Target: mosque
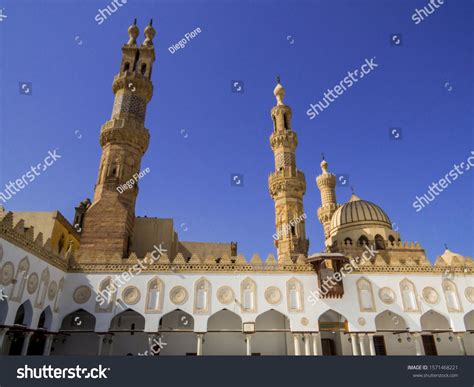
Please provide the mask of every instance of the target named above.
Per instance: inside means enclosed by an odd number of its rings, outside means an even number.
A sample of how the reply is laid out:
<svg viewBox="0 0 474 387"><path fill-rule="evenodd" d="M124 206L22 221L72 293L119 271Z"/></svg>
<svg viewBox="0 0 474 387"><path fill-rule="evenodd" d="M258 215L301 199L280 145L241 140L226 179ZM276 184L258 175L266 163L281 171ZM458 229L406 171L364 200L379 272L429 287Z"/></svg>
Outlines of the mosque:
<svg viewBox="0 0 474 387"><path fill-rule="evenodd" d="M118 74L113 79L114 102L111 118L102 125L100 132L102 153L93 197L78 204L72 224L59 212L13 212L0 208L0 355L250 355L363 355L474 355L474 260L447 249L431 264L420 244L403 240L382 208L355 195L345 204L337 203L335 178L324 159L316 182L321 195L321 205L317 212L326 241L320 252L309 254L303 198L306 190L305 174L296 165L297 134L292 128L292 110L284 101L285 90L279 81L274 90L276 104L271 111L272 128L270 142L276 166L268 180L270 195L275 204L275 244L277 256L270 254L264 261L257 255L246 258L239 253L237 243L186 242L180 240L172 219L134 216L139 182L126 189L116 190L141 173L141 160L148 147L150 132L144 125L147 106L153 95L151 76L155 55L153 43L155 31L151 23L145 28L143 42L138 44L139 30L135 22L128 30L129 40L122 48L122 60Z"/></svg>

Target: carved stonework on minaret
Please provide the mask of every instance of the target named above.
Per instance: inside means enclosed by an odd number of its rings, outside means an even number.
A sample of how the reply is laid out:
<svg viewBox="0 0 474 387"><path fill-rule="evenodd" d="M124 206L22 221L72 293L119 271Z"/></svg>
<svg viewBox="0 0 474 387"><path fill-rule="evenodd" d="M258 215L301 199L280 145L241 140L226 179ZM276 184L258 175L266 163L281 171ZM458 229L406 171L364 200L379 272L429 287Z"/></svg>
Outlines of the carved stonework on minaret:
<svg viewBox="0 0 474 387"><path fill-rule="evenodd" d="M273 123L273 132L269 139L275 158L275 171L269 175L269 192L275 203L276 238L274 242L278 252L278 258L289 257L295 260L300 254L307 255L309 242L306 238L305 225L305 215L303 205L303 198L306 188L305 175L297 169L295 155L297 144L297 134L292 130L291 123L292 112L290 107L284 104L283 100L285 91L279 80L274 92L278 104L272 108L271 115Z"/></svg>
<svg viewBox="0 0 474 387"><path fill-rule="evenodd" d="M152 67L155 57L153 42L155 31L151 24L144 30L145 40L141 46L137 47L138 28L136 22L128 28L129 40L122 48L122 61L119 72L114 78L112 88L115 97L111 117L101 128L100 141L102 153L93 201L85 213L82 225L81 245L75 261L82 262L121 262L122 258L127 258L130 252L130 243L135 217L135 204L138 193L138 185L119 193L117 188L127 182L135 174L140 172L141 160L149 145L149 131L144 126L147 105L153 95L153 86L151 80Z"/></svg>
<svg viewBox="0 0 474 387"><path fill-rule="evenodd" d="M336 184L336 176L327 170L328 166L327 162L323 159L321 163L322 172L323 173L316 178L316 182L321 194L321 207L318 208L317 213L319 219L324 229L325 240L329 238L330 223L333 214L339 206L337 203L335 190Z"/></svg>

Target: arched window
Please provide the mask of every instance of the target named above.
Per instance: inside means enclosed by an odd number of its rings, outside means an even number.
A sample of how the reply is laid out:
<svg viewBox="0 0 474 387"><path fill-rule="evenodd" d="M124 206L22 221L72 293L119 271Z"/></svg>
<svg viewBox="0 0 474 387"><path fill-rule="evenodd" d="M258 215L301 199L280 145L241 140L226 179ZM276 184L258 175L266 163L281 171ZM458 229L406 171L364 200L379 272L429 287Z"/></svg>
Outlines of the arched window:
<svg viewBox="0 0 474 387"><path fill-rule="evenodd" d="M375 247L378 251L379 250L385 249L385 243L383 237L381 235L377 234L375 237Z"/></svg>
<svg viewBox="0 0 474 387"><path fill-rule="evenodd" d="M391 234L388 238L388 239L392 245L395 243L395 239Z"/></svg>
<svg viewBox="0 0 474 387"><path fill-rule="evenodd" d="M30 264L28 258L24 257L20 262L18 268L11 294L10 299L11 301L15 301L20 302L23 295L24 290L28 277Z"/></svg>
<svg viewBox="0 0 474 387"><path fill-rule="evenodd" d="M130 67L130 63L128 62L127 61L124 65L123 72L127 72L128 71Z"/></svg>
<svg viewBox="0 0 474 387"><path fill-rule="evenodd" d="M286 285L287 291L287 304L289 312L300 312L304 310L303 305L303 287L300 281L295 278L293 278L288 281Z"/></svg>
<svg viewBox="0 0 474 387"><path fill-rule="evenodd" d="M111 277L107 277L100 283L99 287L99 291L96 297L96 312L108 312L112 311L113 305L114 304L117 292L117 288Z"/></svg>
<svg viewBox="0 0 474 387"><path fill-rule="evenodd" d="M146 71L146 66L147 68L146 64L142 64L141 67L141 74L144 75L145 75Z"/></svg>
<svg viewBox="0 0 474 387"><path fill-rule="evenodd" d="M146 301L146 308L145 313L161 313L163 303L164 293L164 285L162 281L157 277L155 277L148 282L148 287Z"/></svg>
<svg viewBox="0 0 474 387"><path fill-rule="evenodd" d="M416 289L413 283L407 279L404 279L400 284L400 288L404 310L406 312L420 312Z"/></svg>
<svg viewBox="0 0 474 387"><path fill-rule="evenodd" d="M463 310L462 306L459 299L457 289L455 283L447 279L445 279L442 284L443 289L447 306L449 312L462 312Z"/></svg>
<svg viewBox="0 0 474 387"><path fill-rule="evenodd" d="M42 272L40 282L37 293L36 299L35 306L39 308L42 308L44 304L47 291L49 283L50 277L49 269L47 268Z"/></svg>
<svg viewBox="0 0 474 387"><path fill-rule="evenodd" d="M376 311L374 299L371 282L364 278L360 278L357 282L357 286L359 302L361 312L374 312Z"/></svg>
<svg viewBox="0 0 474 387"><path fill-rule="evenodd" d="M358 241L359 245L361 246L368 245L369 243L369 241L367 237L365 236L361 236Z"/></svg>
<svg viewBox="0 0 474 387"><path fill-rule="evenodd" d="M346 245L352 245L352 239L348 237L344 239L345 246Z"/></svg>
<svg viewBox="0 0 474 387"><path fill-rule="evenodd" d="M210 305L211 297L211 286L208 280L204 278L200 278L195 284L194 295L194 314L208 314L211 310Z"/></svg>
<svg viewBox="0 0 474 387"><path fill-rule="evenodd" d="M251 278L246 278L241 284L241 312L255 313L257 311L256 288L256 284Z"/></svg>

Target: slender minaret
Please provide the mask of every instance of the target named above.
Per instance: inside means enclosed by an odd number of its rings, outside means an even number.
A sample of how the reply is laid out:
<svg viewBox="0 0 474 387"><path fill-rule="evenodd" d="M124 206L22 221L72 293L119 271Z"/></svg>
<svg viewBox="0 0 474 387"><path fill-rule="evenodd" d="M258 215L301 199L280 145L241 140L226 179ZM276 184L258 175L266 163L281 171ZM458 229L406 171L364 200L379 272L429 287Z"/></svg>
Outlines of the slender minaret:
<svg viewBox="0 0 474 387"><path fill-rule="evenodd" d="M275 159L275 171L269 175L269 189L271 196L275 203L275 211L276 233L274 237L279 259L288 257L294 260L301 254L307 255L309 244L305 231L305 221L306 215L303 208L303 197L306 189L305 174L297 169L295 155L297 144L297 134L292 130L291 123L292 112L290 107L282 103L285 91L278 77L278 83L274 90L274 94L278 104L272 108L271 113L273 124L273 132L269 138Z"/></svg>
<svg viewBox="0 0 474 387"><path fill-rule="evenodd" d="M130 242L135 218L135 204L138 193L138 181L131 188L121 189L125 183L135 178L140 171L142 157L147 149L149 142L149 131L144 126L147 103L152 98L153 88L151 80L151 73L155 55L152 39L156 35L151 20L144 32L145 38L141 46L136 45L139 31L135 20L134 24L128 28L129 40L122 48L122 61L119 73L115 76L112 87L115 97L111 119L101 127L100 138L102 153L93 201L84 214L82 225L81 243L76 262L119 262L128 256L131 250Z"/></svg>
<svg viewBox="0 0 474 387"><path fill-rule="evenodd" d="M334 174L327 172L328 165L323 156L321 164L322 174L316 177L316 182L321 194L321 207L318 208L317 213L319 219L324 229L324 234L326 241L329 237L330 222L332 216L338 207L335 190L336 184L336 177Z"/></svg>

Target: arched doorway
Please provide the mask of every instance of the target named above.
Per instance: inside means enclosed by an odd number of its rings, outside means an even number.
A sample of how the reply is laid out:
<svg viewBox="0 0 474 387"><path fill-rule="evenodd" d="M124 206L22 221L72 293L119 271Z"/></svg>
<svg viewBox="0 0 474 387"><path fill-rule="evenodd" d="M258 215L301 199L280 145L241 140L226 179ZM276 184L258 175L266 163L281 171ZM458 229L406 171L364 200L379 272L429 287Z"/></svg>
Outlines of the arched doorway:
<svg viewBox="0 0 474 387"><path fill-rule="evenodd" d="M108 343L110 347L104 348L104 352L113 355L125 355L129 354L136 355L144 353L148 350L148 337L144 332L145 322L145 318L137 312L131 309L127 309L114 317L111 322L109 332L113 334L112 343Z"/></svg>
<svg viewBox="0 0 474 387"><path fill-rule="evenodd" d="M162 348L160 350L157 354L165 356L170 355L196 355L197 349L197 341L195 333L193 332L194 326L194 320L192 316L185 312L179 309L177 309L165 315L160 319L158 331L161 337Z"/></svg>
<svg viewBox="0 0 474 387"><path fill-rule="evenodd" d="M348 323L346 318L339 313L333 310L328 310L319 317L318 321L321 334L321 338L322 354L328 356L352 354L348 335L344 334L348 332Z"/></svg>
<svg viewBox="0 0 474 387"><path fill-rule="evenodd" d="M271 309L257 316L255 323L255 328L256 332L251 339L251 344L252 354L259 355L283 355L294 354L293 338L290 329L290 322L287 316L273 309Z"/></svg>
<svg viewBox="0 0 474 387"><path fill-rule="evenodd" d="M208 320L207 327L207 332L204 337L205 343L203 346L203 355L245 355L246 351L244 336L242 332L242 319L236 314L226 309L224 309L212 315Z"/></svg>
<svg viewBox="0 0 474 387"><path fill-rule="evenodd" d="M28 329L31 325L33 314L33 309L30 301L28 300L21 304L18 308L15 317L14 321L14 325L7 334L9 339L9 348L7 353L10 355L21 355L25 341L25 338L29 331Z"/></svg>
<svg viewBox="0 0 474 387"><path fill-rule="evenodd" d="M373 337L375 351L376 355L403 355L414 354L414 349L411 336L408 332L409 329L404 318L393 311L386 310L375 317L376 334Z"/></svg>
<svg viewBox="0 0 474 387"><path fill-rule="evenodd" d="M51 355L96 355L98 348L98 337L95 332L96 318L90 313L81 308L63 317L59 332L60 334L54 339L51 351Z"/></svg>
<svg viewBox="0 0 474 387"><path fill-rule="evenodd" d="M45 344L46 340L46 332L50 331L52 320L52 312L50 306L49 306L44 309L40 315L37 326L37 329L31 337L27 354L30 355L36 355L38 356L43 354Z"/></svg>
<svg viewBox="0 0 474 387"><path fill-rule="evenodd" d="M455 338L452 334L451 326L449 320L444 316L433 310L429 310L421 316L420 320L422 332L422 339L425 355L433 355L431 356L441 355L458 354L457 340Z"/></svg>

